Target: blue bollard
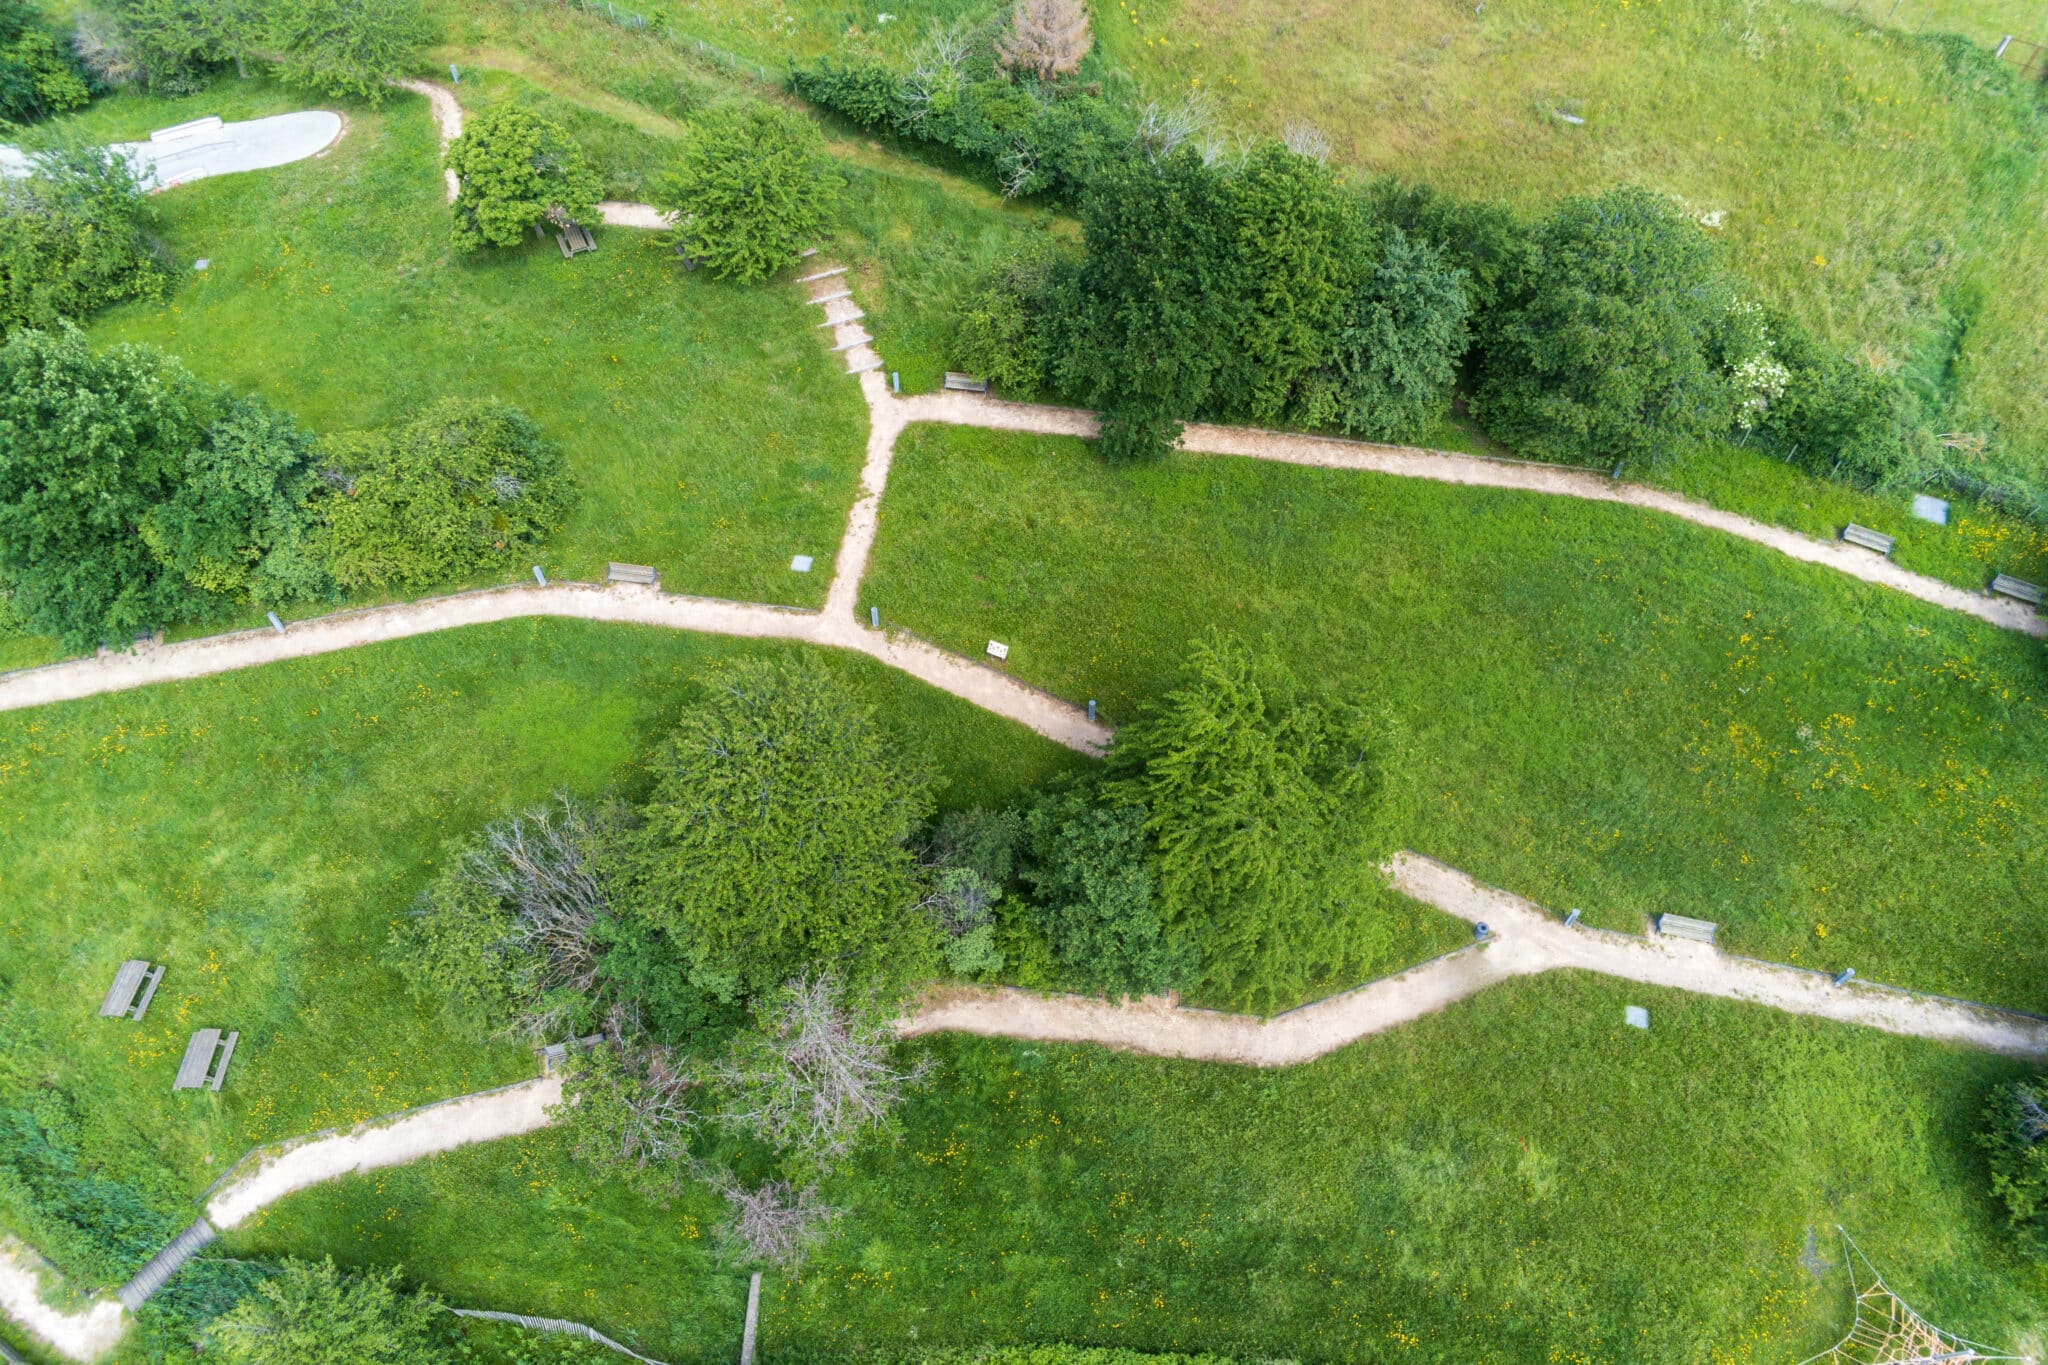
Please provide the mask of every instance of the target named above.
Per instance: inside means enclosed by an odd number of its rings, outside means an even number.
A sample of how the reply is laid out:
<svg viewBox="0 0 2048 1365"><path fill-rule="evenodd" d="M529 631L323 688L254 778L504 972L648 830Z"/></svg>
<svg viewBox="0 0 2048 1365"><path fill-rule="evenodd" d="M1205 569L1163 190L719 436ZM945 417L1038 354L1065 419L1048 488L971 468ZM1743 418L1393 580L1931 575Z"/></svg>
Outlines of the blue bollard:
<svg viewBox="0 0 2048 1365"><path fill-rule="evenodd" d="M267 613L268 620L272 627L280 634L285 633L285 626L276 613L273 611Z"/></svg>
<svg viewBox="0 0 2048 1365"><path fill-rule="evenodd" d="M900 394L900 372L895 372L891 371L891 377L892 393Z"/></svg>
<svg viewBox="0 0 2048 1365"><path fill-rule="evenodd" d="M1097 717L1097 704L1094 699L1090 699L1087 703L1087 714L1090 722L1096 721Z"/></svg>
<svg viewBox="0 0 2048 1365"><path fill-rule="evenodd" d="M460 79L459 70L455 63L451 63L450 66L451 79L453 83L460 84Z"/></svg>
<svg viewBox="0 0 2048 1365"><path fill-rule="evenodd" d="M1490 937L1491 931L1490 926L1483 921L1474 924L1474 940L1482 942Z"/></svg>
<svg viewBox="0 0 2048 1365"><path fill-rule="evenodd" d="M548 584L542 569L540 565L535 565L532 569L533 575L539 586L546 587Z"/></svg>
<svg viewBox="0 0 2048 1365"><path fill-rule="evenodd" d="M1847 968L1833 978L1833 985L1842 986L1855 978L1856 973L1854 968Z"/></svg>
<svg viewBox="0 0 2048 1365"><path fill-rule="evenodd" d="M1569 928L1574 927L1580 918L1580 909L1574 908L1569 913L1564 923L1564 927Z"/></svg>
<svg viewBox="0 0 2048 1365"><path fill-rule="evenodd" d="M870 614L871 628L879 629L879 608L871 605Z"/></svg>

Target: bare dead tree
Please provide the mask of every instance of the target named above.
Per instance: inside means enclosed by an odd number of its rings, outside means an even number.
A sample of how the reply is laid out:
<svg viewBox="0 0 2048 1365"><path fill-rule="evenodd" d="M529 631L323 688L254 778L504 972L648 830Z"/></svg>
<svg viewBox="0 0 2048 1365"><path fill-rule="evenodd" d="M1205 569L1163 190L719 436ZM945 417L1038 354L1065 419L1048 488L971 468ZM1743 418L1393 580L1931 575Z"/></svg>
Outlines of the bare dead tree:
<svg viewBox="0 0 2048 1365"><path fill-rule="evenodd" d="M1288 122L1283 131L1282 142L1290 151L1321 163L1327 163L1331 150L1331 144L1327 135L1314 125L1303 120L1293 119Z"/></svg>
<svg viewBox="0 0 2048 1365"><path fill-rule="evenodd" d="M1002 192L1005 198L1016 198L1030 188L1037 171L1036 150L1020 138L1000 160L998 168L1001 179Z"/></svg>
<svg viewBox="0 0 2048 1365"><path fill-rule="evenodd" d="M738 1039L712 1072L729 1099L720 1120L755 1135L780 1151L795 1153L825 1166L848 1153L863 1131L884 1124L897 1103L929 1073L929 1059L921 1059L908 1071L897 1068L891 1054L895 1031L880 1010L850 1008L839 982L830 973L790 980L767 1001L755 1003L757 1030Z"/></svg>
<svg viewBox="0 0 2048 1365"><path fill-rule="evenodd" d="M585 996L596 989L601 954L591 942L590 929L608 909L608 898L589 858L589 846L608 816L603 811L559 792L553 803L487 826L483 839L463 855L458 875L514 912L513 949L535 955L543 964L541 986L543 996L564 990Z"/></svg>
<svg viewBox="0 0 2048 1365"><path fill-rule="evenodd" d="M1131 144L1153 161L1160 160L1206 128L1210 121L1208 106L1198 95L1192 93L1171 104L1163 105L1156 101L1149 102L1141 111Z"/></svg>
<svg viewBox="0 0 2048 1365"><path fill-rule="evenodd" d="M975 47L974 27L964 21L930 30L913 54L911 70L902 87L906 106L905 123L914 129L924 124L938 96L958 89L965 79L965 72Z"/></svg>
<svg viewBox="0 0 2048 1365"><path fill-rule="evenodd" d="M810 1249L823 1237L830 1222L843 1211L823 1203L814 1184L797 1191L788 1181L771 1181L750 1192L729 1172L721 1172L712 1183L730 1207L731 1215L719 1232L728 1251L747 1259L764 1260L791 1274L798 1270Z"/></svg>
<svg viewBox="0 0 2048 1365"><path fill-rule="evenodd" d="M1075 72L1092 45L1088 14L1080 0L1016 0L1008 28L996 41L996 65L1014 75L1033 75L1042 83Z"/></svg>
<svg viewBox="0 0 2048 1365"><path fill-rule="evenodd" d="M602 1172L629 1174L663 1166L677 1176L695 1169L688 1145L703 1116L694 1101L702 1085L697 1077L682 1067L673 1051L659 1046L626 1046L613 1041L572 1055L561 1103L551 1111L568 1136L572 1154Z"/></svg>
<svg viewBox="0 0 2048 1365"><path fill-rule="evenodd" d="M130 41L114 17L98 11L84 11L77 16L72 36L72 46L81 66L109 87L126 87L138 84L144 79L144 68Z"/></svg>
<svg viewBox="0 0 2048 1365"><path fill-rule="evenodd" d="M2040 1093L2030 1087L2020 1086L2015 1089L2019 1133L2023 1140L2030 1144L2048 1141L2048 1105L2044 1105Z"/></svg>

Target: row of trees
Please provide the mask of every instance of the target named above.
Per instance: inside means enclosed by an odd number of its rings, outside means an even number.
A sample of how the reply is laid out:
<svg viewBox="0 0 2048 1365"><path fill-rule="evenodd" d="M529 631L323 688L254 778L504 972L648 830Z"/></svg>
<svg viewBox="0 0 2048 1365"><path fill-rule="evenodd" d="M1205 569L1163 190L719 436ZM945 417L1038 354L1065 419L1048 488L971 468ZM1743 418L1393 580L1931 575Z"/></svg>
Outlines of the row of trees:
<svg viewBox="0 0 2048 1365"><path fill-rule="evenodd" d="M1007 261L974 289L959 312L955 343L960 361L1015 389L1046 388L1103 412L1103 450L1112 459L1144 458L1170 449L1189 418L1285 422L1389 441L1419 441L1445 415L1462 375L1475 413L1493 434L1526 454L1575 463L1644 462L1681 457L1710 441L1745 436L1825 471L1888 478L1909 464L1907 399L1896 381L1820 349L1798 327L1747 299L1704 231L1661 195L1628 188L1566 201L1532 224L1506 211L1379 182L1360 193L1340 183L1318 159L1271 141L1234 160L1210 160L1185 144L1159 157L1132 153L1100 166L1081 197L1084 254Z"/></svg>
<svg viewBox="0 0 2048 1365"><path fill-rule="evenodd" d="M282 82L334 97L353 97L375 105L385 97L389 80L414 66L438 33L420 0L113 0L106 10L81 14L70 42L79 61L91 76L106 86L143 86L158 94L193 94L221 70L245 72L251 63L265 63Z"/></svg>
<svg viewBox="0 0 2048 1365"><path fill-rule="evenodd" d="M697 118L677 159L653 184L653 201L674 222L666 237L680 254L722 276L757 282L794 261L832 220L843 187L815 129L803 119L767 105L721 105ZM501 105L471 116L461 137L450 146L447 163L461 185L454 209L453 243L462 251L517 245L536 224L594 221L602 188L581 147L556 121L519 105Z"/></svg>
<svg viewBox="0 0 2048 1365"><path fill-rule="evenodd" d="M390 429L317 441L262 400L195 379L175 358L147 346L121 345L97 352L73 329L17 331L0 349L0 590L18 627L81 648L125 641L176 622L213 619L236 609L332 600L343 590L412 591L502 565L536 543L566 513L571 493L559 452L525 417L497 403L447 400Z"/></svg>
<svg viewBox="0 0 2048 1365"><path fill-rule="evenodd" d="M722 666L646 765L650 783L638 799L569 800L492 824L457 850L393 940L394 964L421 994L441 1001L469 1033L546 1042L596 1032L604 1043L574 1054L560 1121L579 1159L663 1193L687 1178L709 1181L729 1199L734 1242L749 1255L794 1264L831 1218L817 1186L924 1076L892 1056L893 1018L910 991L940 972L981 980L1024 969L1051 983L1115 994L1197 987L1249 1003L1277 1004L1371 951L1383 935L1374 865L1392 846L1400 735L1373 706L1307 691L1271 653L1218 634L1194 645L1185 679L1146 720L1125 728L1104 771L1055 785L1012 810L958 810L933 824L934 780L821 665L806 658Z"/></svg>

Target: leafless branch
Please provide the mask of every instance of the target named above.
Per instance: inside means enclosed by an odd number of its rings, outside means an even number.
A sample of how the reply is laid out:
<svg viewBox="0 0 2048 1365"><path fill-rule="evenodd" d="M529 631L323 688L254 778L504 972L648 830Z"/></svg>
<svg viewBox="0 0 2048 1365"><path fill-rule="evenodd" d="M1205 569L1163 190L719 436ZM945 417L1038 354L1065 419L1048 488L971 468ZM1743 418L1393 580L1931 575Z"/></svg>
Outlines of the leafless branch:
<svg viewBox="0 0 2048 1365"><path fill-rule="evenodd" d="M751 1259L764 1260L791 1274L798 1270L811 1247L821 1240L830 1222L838 1217L842 1211L822 1202L814 1185L796 1191L788 1181L772 1181L750 1192L729 1172L722 1172L712 1183L731 1208L731 1217L721 1229L722 1239L730 1250Z"/></svg>
<svg viewBox="0 0 2048 1365"><path fill-rule="evenodd" d="M863 1131L882 1124L907 1091L928 1075L929 1059L922 1059L908 1071L896 1068L891 1053L895 1032L877 1011L858 1011L846 1006L840 984L829 974L791 980L767 1002L756 1004L758 1032L740 1039L712 1072L730 1100L720 1120L752 1133L780 1151L795 1152L825 1165L847 1154Z"/></svg>
<svg viewBox="0 0 2048 1365"><path fill-rule="evenodd" d="M1283 131L1282 142L1291 152L1326 164L1332 147L1328 136L1315 126L1303 120L1295 119L1289 121Z"/></svg>
<svg viewBox="0 0 2048 1365"><path fill-rule="evenodd" d="M1208 126L1210 119L1209 107L1198 95L1190 94L1172 104L1165 106L1154 100L1142 108L1132 144L1153 160L1162 159Z"/></svg>
<svg viewBox="0 0 2048 1365"><path fill-rule="evenodd" d="M595 990L600 956L590 942L590 929L607 908L607 896L587 857L587 847L604 817L596 810L561 792L552 807L542 807L495 823L486 829L483 841L464 855L458 874L511 909L516 919L514 946L538 955L544 962L542 993L563 989L586 994Z"/></svg>
<svg viewBox="0 0 2048 1365"><path fill-rule="evenodd" d="M1015 75L1030 74L1043 83L1076 71L1092 44L1086 7L1077 0L1016 0L1008 29L996 40L997 66Z"/></svg>

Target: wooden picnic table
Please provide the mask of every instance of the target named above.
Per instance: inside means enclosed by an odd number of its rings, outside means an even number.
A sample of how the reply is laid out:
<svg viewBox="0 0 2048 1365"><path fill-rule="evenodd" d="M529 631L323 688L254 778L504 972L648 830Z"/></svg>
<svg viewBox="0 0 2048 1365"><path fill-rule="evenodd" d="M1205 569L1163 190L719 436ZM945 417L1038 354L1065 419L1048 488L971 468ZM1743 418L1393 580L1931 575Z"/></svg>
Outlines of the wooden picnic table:
<svg viewBox="0 0 2048 1365"><path fill-rule="evenodd" d="M180 1065L173 1087L174 1091L200 1088L207 1085L216 1092L220 1090L239 1037L237 1032L226 1033L224 1043L221 1029L207 1028L193 1034Z"/></svg>

